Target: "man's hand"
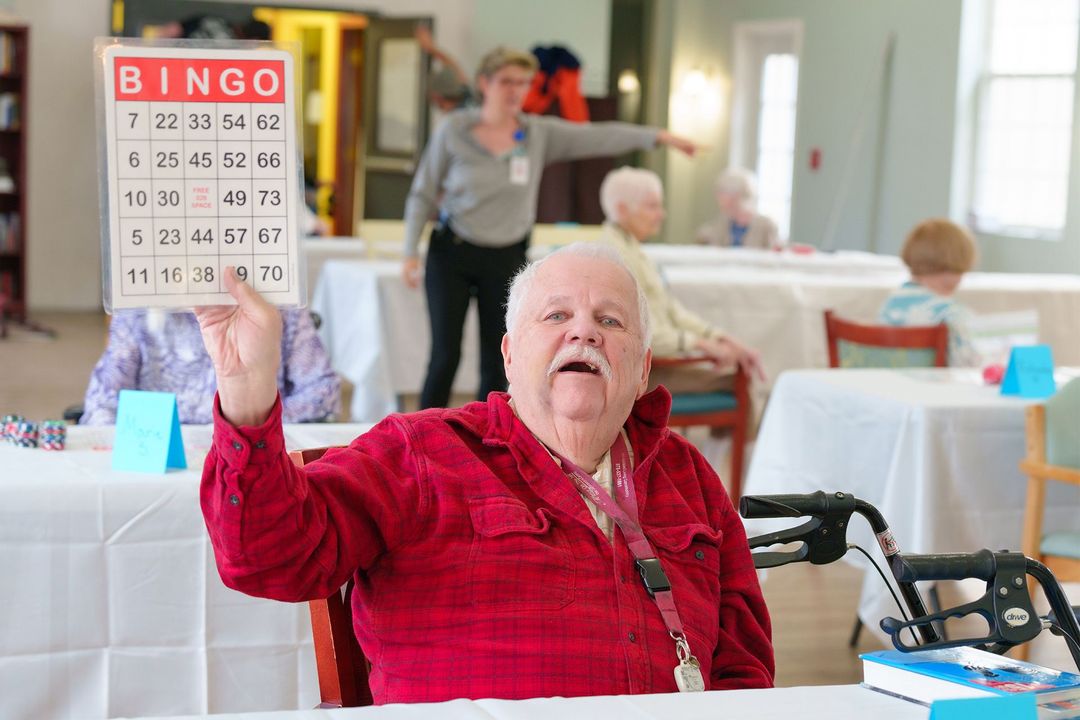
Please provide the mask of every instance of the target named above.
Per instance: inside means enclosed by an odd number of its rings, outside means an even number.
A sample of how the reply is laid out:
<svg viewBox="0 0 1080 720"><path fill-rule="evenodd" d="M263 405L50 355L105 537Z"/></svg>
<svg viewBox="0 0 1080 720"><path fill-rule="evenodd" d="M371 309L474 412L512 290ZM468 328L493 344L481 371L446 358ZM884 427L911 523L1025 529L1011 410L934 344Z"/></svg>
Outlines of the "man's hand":
<svg viewBox="0 0 1080 720"><path fill-rule="evenodd" d="M228 421L237 426L260 425L269 417L278 393L277 376L281 361L282 320L279 311L250 286L236 277L234 268L230 267L224 273L225 287L238 304L234 306L208 306L196 308L195 314L199 322L205 347L214 365L222 411Z"/></svg>
<svg viewBox="0 0 1080 720"><path fill-rule="evenodd" d="M761 363L759 351L744 346L728 337L721 339L704 339L699 342L696 347L707 355L718 368L730 368L737 365L751 378L763 382L768 379Z"/></svg>
<svg viewBox="0 0 1080 720"><path fill-rule="evenodd" d="M421 275L418 257L408 257L403 261L402 272L402 276L403 280L408 287L415 290L419 285Z"/></svg>
<svg viewBox="0 0 1080 720"><path fill-rule="evenodd" d="M660 130L657 135L656 140L657 144L671 147L683 153L689 157L693 157L700 149L698 145L689 139L675 135L666 130Z"/></svg>

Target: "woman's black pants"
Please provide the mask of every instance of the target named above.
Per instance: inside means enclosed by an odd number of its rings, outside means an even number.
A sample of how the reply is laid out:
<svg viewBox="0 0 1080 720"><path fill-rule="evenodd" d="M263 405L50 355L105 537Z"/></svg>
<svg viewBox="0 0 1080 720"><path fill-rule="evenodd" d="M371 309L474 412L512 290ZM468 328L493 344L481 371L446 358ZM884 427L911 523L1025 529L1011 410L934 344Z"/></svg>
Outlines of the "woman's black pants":
<svg viewBox="0 0 1080 720"><path fill-rule="evenodd" d="M425 283L432 341L429 364L420 399L420 408L445 407L449 404L452 385L460 360L464 324L471 297L476 297L479 319L480 349L480 379L477 399L485 399L489 392L506 390L507 385L501 353L501 340L505 330L505 306L509 282L526 261L528 238L508 247L494 248L478 246L456 236L446 223L432 231L426 262Z"/></svg>

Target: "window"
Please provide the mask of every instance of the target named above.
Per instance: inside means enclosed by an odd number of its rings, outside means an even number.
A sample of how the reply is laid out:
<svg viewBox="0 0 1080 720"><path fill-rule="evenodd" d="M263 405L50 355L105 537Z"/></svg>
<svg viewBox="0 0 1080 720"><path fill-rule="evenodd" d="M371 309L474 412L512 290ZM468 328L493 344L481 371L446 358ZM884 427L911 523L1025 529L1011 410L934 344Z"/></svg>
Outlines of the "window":
<svg viewBox="0 0 1080 720"><path fill-rule="evenodd" d="M791 198L793 171L798 69L798 57L792 54L771 54L766 56L763 66L760 99L756 172L758 179L758 212L776 221L781 238L788 239L790 232Z"/></svg>
<svg viewBox="0 0 1080 720"><path fill-rule="evenodd" d="M975 136L973 192L971 214L976 229L1003 234L1036 237L1058 237L1064 227L1068 194L1080 0L993 0L988 32L986 68L981 82Z"/></svg>
<svg viewBox="0 0 1080 720"><path fill-rule="evenodd" d="M802 23L792 20L738 23L735 27L735 72L732 129L731 165L754 170L758 181L758 211L775 221L782 240L790 237L795 144L799 57L802 34Z"/></svg>

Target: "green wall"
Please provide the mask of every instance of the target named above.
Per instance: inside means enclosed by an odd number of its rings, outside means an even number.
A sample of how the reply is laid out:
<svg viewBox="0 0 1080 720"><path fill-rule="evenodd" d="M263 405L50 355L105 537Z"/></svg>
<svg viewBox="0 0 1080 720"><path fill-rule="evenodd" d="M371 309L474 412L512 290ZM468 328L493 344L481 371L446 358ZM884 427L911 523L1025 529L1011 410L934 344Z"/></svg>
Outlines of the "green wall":
<svg viewBox="0 0 1080 720"><path fill-rule="evenodd" d="M712 67L726 81L727 93L721 120L705 140L715 148L693 164L677 163L667 182L678 191L669 198L673 215L668 238L675 241L687 238L712 211L711 183L728 160L734 25L738 22L799 18L803 24L792 218L792 241L821 246L836 198L845 194L832 247L896 252L907 229L922 217L949 214L961 8L959 1L925 0L728 0L717 2L679 0L675 5L677 33L674 42L672 86L678 87L680 65ZM880 82L883 49L888 33L896 33L889 82ZM885 89L888 93L884 151L878 152L879 110ZM812 147L822 150L822 166L811 172L808 161ZM854 140L861 131L864 135L858 149ZM845 178L845 164L852 163Z"/></svg>

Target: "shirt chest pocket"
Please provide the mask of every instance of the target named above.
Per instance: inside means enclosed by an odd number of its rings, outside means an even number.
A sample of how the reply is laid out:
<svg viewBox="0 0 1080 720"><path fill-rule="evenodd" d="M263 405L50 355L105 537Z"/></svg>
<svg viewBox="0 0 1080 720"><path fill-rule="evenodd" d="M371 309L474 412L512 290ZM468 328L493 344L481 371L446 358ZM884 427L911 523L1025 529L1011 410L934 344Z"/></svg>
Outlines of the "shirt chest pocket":
<svg viewBox="0 0 1080 720"><path fill-rule="evenodd" d="M649 528L645 531L660 559L672 585L673 596L691 644L691 648L700 659L712 657L718 638L721 597L720 570L720 552L724 533L704 524L694 523L682 526Z"/></svg>
<svg viewBox="0 0 1080 720"><path fill-rule="evenodd" d="M471 500L469 508L474 534L469 556L468 579L472 601L475 606L494 610L543 609L559 609L573 601L575 571L573 557L565 538L551 522L551 512L542 508L533 512L517 500L500 497Z"/></svg>

